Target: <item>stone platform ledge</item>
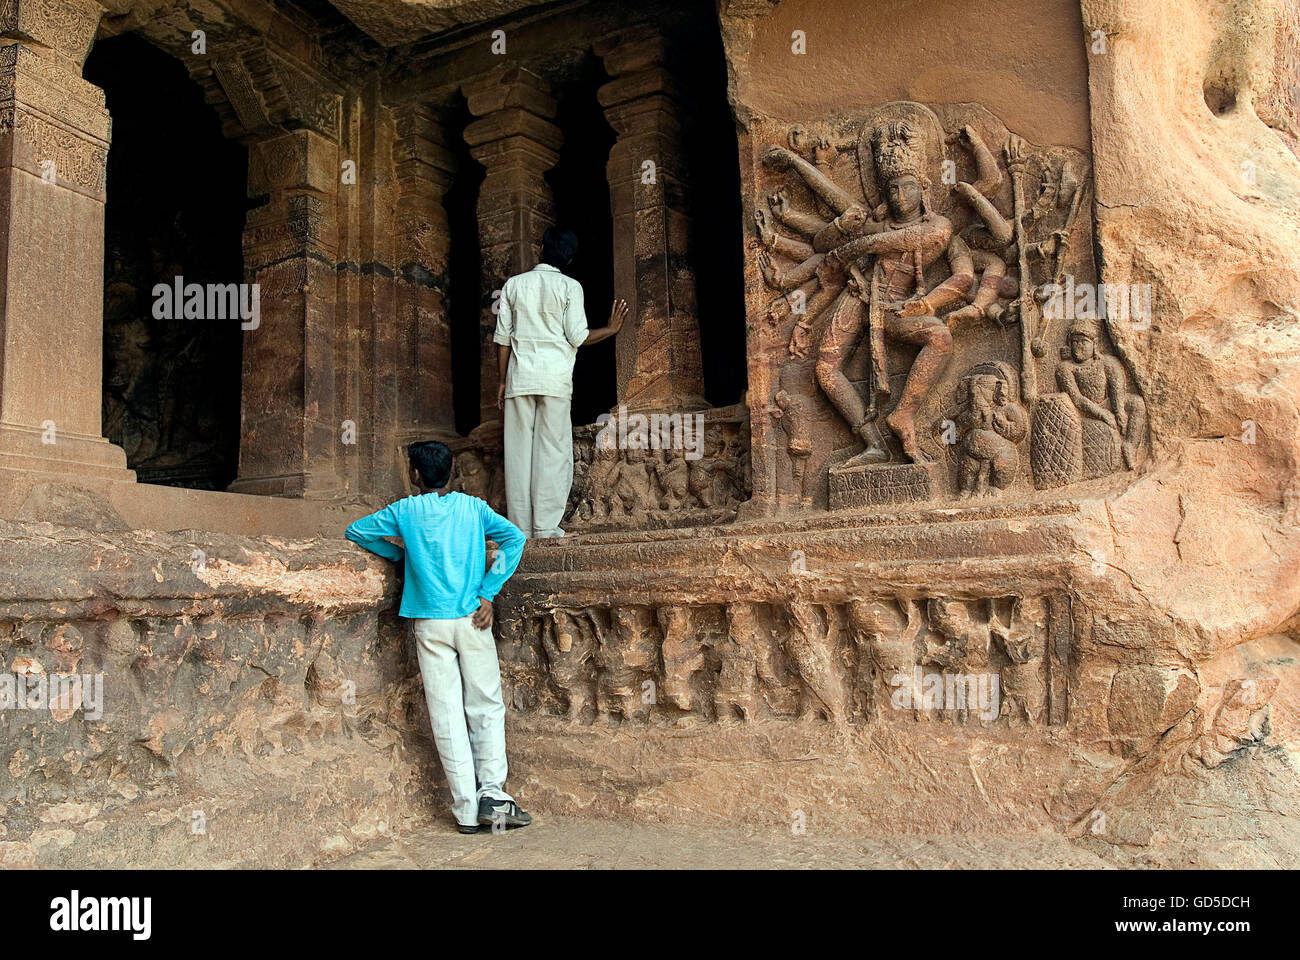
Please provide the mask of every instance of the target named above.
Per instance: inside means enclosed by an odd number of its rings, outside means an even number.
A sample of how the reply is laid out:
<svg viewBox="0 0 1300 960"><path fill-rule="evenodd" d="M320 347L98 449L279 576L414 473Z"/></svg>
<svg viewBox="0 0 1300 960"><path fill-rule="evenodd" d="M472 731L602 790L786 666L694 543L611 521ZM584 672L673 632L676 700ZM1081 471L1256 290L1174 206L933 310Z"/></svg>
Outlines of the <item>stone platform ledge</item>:
<svg viewBox="0 0 1300 960"><path fill-rule="evenodd" d="M988 578L998 576L1006 589L1016 585L1059 585L1081 567L1092 568L1092 553L1107 546L1104 502L1055 501L1024 505L939 506L895 513L819 513L701 528L580 535L560 540L529 541L518 571L505 590L510 597L539 593L551 588L613 600L623 590L638 598L676 595L719 596L760 599L777 586L810 598L848 595L869 585L920 584L927 578L948 588L993 587Z"/></svg>
<svg viewBox="0 0 1300 960"><path fill-rule="evenodd" d="M306 614L339 615L378 611L392 606L396 592L396 575L393 565L344 540L300 540L230 536L197 530L164 533L146 530L94 532L55 524L0 521L0 621L29 619L66 620L116 615L203 616L266 612Z"/></svg>
<svg viewBox="0 0 1300 960"><path fill-rule="evenodd" d="M147 530L200 530L235 536L293 538L329 537L341 539L348 523L388 504L389 499L352 497L321 501L191 489L107 478L76 471L66 472L14 471L0 470L0 519L19 519L32 498L51 488L83 490L103 498L127 528ZM65 517L56 511L33 518L80 526L78 516Z"/></svg>
<svg viewBox="0 0 1300 960"><path fill-rule="evenodd" d="M618 591L700 598L780 590L776 595L849 596L894 589L1016 592L1023 584L1055 584L1099 609L1117 626L1112 641L1130 648L1162 645L1180 633L1180 655L1195 661L1280 630L1300 633L1300 523L1282 506L1261 505L1247 479L1226 476L1211 496L1188 480L1186 463L1175 463L1137 479L1121 491L1097 486L1087 498L1035 497L1016 501L789 514L706 528L595 534L528 544L520 569L502 596L542 601L548 589L566 597L612 598ZM1197 447L1184 458L1206 468L1215 451Z"/></svg>
<svg viewBox="0 0 1300 960"><path fill-rule="evenodd" d="M0 863L21 866L229 865L290 866L329 852L346 853L401 815L427 810L440 773L430 747L417 667L395 608L396 584L392 565L346 542L240 538L200 532L94 531L43 523L0 523L0 674L77 677L69 703L0 709ZM192 833L194 811L204 814L207 833Z"/></svg>

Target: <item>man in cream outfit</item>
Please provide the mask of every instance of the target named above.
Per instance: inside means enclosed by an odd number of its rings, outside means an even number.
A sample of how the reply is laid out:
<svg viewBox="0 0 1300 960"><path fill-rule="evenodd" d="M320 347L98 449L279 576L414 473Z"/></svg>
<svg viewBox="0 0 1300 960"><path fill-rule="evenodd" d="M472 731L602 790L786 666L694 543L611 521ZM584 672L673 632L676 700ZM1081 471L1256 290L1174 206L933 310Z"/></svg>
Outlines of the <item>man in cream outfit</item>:
<svg viewBox="0 0 1300 960"><path fill-rule="evenodd" d="M497 406L504 411L504 460L507 517L529 537L544 538L564 537L560 525L573 479L571 405L573 369L578 347L600 342L618 332L628 312L625 301L614 302L607 326L588 331L581 284L563 273L577 253L578 241L573 233L549 228L544 235L541 263L532 270L507 279L500 296L494 341L498 346L499 385Z"/></svg>

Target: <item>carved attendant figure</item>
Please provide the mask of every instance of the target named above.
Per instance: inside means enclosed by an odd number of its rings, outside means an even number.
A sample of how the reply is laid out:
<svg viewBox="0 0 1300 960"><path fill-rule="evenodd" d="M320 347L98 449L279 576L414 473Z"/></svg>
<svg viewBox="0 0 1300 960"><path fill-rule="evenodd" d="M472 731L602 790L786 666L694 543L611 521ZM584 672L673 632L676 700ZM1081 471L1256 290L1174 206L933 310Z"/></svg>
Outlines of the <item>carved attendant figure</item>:
<svg viewBox="0 0 1300 960"><path fill-rule="evenodd" d="M624 453L624 458L618 461L611 486L614 492L614 499L619 502L624 516L632 516L644 513L651 501L651 475L645 452L642 448L629 446ZM611 502L611 515L613 515L613 507Z"/></svg>
<svg viewBox="0 0 1300 960"><path fill-rule="evenodd" d="M959 458L958 481L960 496L988 496L993 488L1004 489L1014 480L1019 463L1018 445L1028 433L1028 413L1019 401L1016 388L1017 377L1007 363L995 362L976 365L963 379L959 388L959 397L964 407L957 420L965 432L957 447Z"/></svg>
<svg viewBox="0 0 1300 960"><path fill-rule="evenodd" d="M705 436L704 457L689 462L689 490L701 508L711 508L716 502L726 498L717 496L718 477L725 477L732 463L725 459L725 443L720 429L715 425L707 430Z"/></svg>
<svg viewBox="0 0 1300 960"><path fill-rule="evenodd" d="M688 488L689 466L685 458L684 451L675 449L663 449L659 455L662 459L654 463L654 469L662 495L659 501L660 508L666 510L689 507Z"/></svg>
<svg viewBox="0 0 1300 960"><path fill-rule="evenodd" d="M979 178L975 184L960 181L953 189L965 199L977 216L978 220L966 227L954 241L966 244L974 267L980 277L978 287L970 297L970 304L951 313L946 319L950 326L987 316L991 319L1002 321L1003 312L997 303L999 296L1014 296L1018 289L1018 282L1007 282L1007 264L1005 259L1014 241L1014 228L992 202L1002 181L1001 173L991 152L973 127L964 126L960 135L975 159ZM1009 163L1022 162L1025 141L1012 135L1006 149Z"/></svg>
<svg viewBox="0 0 1300 960"><path fill-rule="evenodd" d="M616 446L608 446L598 440L594 446L593 461L588 474L587 501L591 516L597 521L613 515L612 496L611 492L617 480L620 467L619 452Z"/></svg>
<svg viewBox="0 0 1300 960"><path fill-rule="evenodd" d="M813 451L808 416L803 404L782 389L775 398L777 408L772 414L773 418L780 420L788 439L787 447L791 468L791 491L802 506L812 506L812 498L806 476L807 462Z"/></svg>
<svg viewBox="0 0 1300 960"><path fill-rule="evenodd" d="M490 493L490 478L478 453L472 450L462 451L456 458L454 476L449 488L487 501Z"/></svg>
<svg viewBox="0 0 1300 960"><path fill-rule="evenodd" d="M1133 469L1146 429L1145 403L1141 397L1126 391L1124 371L1118 359L1097 353L1100 332L1094 320L1075 320L1069 331L1070 360L1061 360L1056 373L1058 387L1069 396L1084 420L1084 449L1085 471L1090 478L1114 472L1113 447L1116 439L1122 439L1122 455L1127 469Z"/></svg>

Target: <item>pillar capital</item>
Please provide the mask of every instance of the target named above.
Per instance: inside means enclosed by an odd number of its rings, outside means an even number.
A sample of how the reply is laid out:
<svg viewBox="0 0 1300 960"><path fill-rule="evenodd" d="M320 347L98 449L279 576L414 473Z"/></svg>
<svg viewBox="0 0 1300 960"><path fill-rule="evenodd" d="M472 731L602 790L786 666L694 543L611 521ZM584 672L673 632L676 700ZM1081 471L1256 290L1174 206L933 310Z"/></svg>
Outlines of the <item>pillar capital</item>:
<svg viewBox="0 0 1300 960"><path fill-rule="evenodd" d="M98 0L11 0L0 7L0 38L15 40L27 45L43 55L59 60L78 76L93 43L104 10Z"/></svg>
<svg viewBox="0 0 1300 960"><path fill-rule="evenodd" d="M100 90L84 80L63 62L50 60L25 44L14 42L0 47L0 137L11 138L7 162L46 183L82 194L102 204L105 198L105 177L111 122Z"/></svg>
<svg viewBox="0 0 1300 960"><path fill-rule="evenodd" d="M549 81L523 67L502 67L465 82L461 88L467 100L469 110L475 117L483 117L511 108L519 108L542 118L550 119L556 116L557 102L552 95Z"/></svg>
<svg viewBox="0 0 1300 960"><path fill-rule="evenodd" d="M451 184L458 164L447 142L445 130L438 112L428 104L408 103L394 109L395 130L394 159L397 175L400 181L418 180L427 182L436 188L439 198Z"/></svg>

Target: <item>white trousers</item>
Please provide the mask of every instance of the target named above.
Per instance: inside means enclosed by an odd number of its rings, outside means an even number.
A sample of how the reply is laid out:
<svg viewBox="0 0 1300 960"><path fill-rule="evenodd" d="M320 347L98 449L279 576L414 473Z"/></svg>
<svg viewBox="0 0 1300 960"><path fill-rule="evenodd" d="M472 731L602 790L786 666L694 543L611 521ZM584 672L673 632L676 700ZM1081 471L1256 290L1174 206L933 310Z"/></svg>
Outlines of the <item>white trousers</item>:
<svg viewBox="0 0 1300 960"><path fill-rule="evenodd" d="M560 524L573 481L573 441L569 398L531 395L505 399L504 415L504 458L507 512L509 519L529 537L540 538L561 536Z"/></svg>
<svg viewBox="0 0 1300 960"><path fill-rule="evenodd" d="M436 747L450 787L455 817L460 825L478 824L478 800L485 796L503 800L514 799L503 790L507 774L504 720L505 714L496 645L491 629L474 628L470 616L457 619L413 619L413 628L427 705Z"/></svg>

